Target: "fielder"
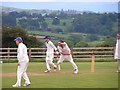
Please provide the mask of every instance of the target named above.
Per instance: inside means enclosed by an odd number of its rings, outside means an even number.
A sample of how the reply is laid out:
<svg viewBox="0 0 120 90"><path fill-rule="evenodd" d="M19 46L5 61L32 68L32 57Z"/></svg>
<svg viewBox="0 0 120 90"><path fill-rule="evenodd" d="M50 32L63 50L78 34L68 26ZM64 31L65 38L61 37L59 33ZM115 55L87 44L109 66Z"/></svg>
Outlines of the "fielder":
<svg viewBox="0 0 120 90"><path fill-rule="evenodd" d="M11 85L14 87L20 87L21 85L22 76L25 80L25 82L23 86L27 86L31 84L26 72L28 66L29 60L27 53L27 48L25 44L23 44L23 41L21 37L18 37L14 40L18 46L17 53L18 64L17 75L17 81L15 85Z"/></svg>
<svg viewBox="0 0 120 90"><path fill-rule="evenodd" d="M117 59L118 64L118 68L117 72L119 72L120 74L120 34L117 34L117 40L115 49L115 53L114 58Z"/></svg>
<svg viewBox="0 0 120 90"><path fill-rule="evenodd" d="M78 68L76 64L74 62L72 57L70 48L68 47L67 43L61 40L59 41L58 42L58 47L57 47L60 54L60 57L58 62L56 63L59 65L64 61L62 60L67 59L72 65L74 69L74 73L77 74L78 72Z"/></svg>
<svg viewBox="0 0 120 90"><path fill-rule="evenodd" d="M50 39L52 39L50 37L46 36L44 39L47 49L46 54L46 64L47 70L44 72L47 73L51 71L50 65L52 65L54 67L54 71L56 71L57 67L53 62L54 55L54 51L55 49L56 53L58 53L57 50L57 49L53 43L52 43Z"/></svg>

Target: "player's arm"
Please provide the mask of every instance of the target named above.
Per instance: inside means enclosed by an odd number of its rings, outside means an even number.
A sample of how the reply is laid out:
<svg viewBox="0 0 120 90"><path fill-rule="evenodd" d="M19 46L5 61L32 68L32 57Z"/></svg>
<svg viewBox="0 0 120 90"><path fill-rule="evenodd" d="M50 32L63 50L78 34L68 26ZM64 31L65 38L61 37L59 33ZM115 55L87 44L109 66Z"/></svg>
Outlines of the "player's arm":
<svg viewBox="0 0 120 90"><path fill-rule="evenodd" d="M63 51L61 47L57 46L59 47L57 47L60 54L65 55L70 55L70 54L69 50Z"/></svg>
<svg viewBox="0 0 120 90"><path fill-rule="evenodd" d="M56 51L57 51L57 49L53 43L51 41L50 43L51 47Z"/></svg>
<svg viewBox="0 0 120 90"><path fill-rule="evenodd" d="M57 47L58 51L61 55L62 53L62 51L60 47L58 45Z"/></svg>
<svg viewBox="0 0 120 90"><path fill-rule="evenodd" d="M21 62L21 61L23 57L23 49L24 49L22 45L19 45L18 50L18 56L17 57L19 62Z"/></svg>
<svg viewBox="0 0 120 90"><path fill-rule="evenodd" d="M59 53L57 49L53 43L51 42L50 44L53 49L55 50L55 54L58 55L59 55Z"/></svg>

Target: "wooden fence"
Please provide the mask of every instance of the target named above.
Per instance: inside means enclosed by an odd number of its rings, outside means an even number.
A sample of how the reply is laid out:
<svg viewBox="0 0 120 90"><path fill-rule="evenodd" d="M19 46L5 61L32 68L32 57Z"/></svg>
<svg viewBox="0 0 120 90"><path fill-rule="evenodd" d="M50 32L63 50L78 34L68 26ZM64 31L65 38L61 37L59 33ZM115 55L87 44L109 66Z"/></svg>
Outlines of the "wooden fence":
<svg viewBox="0 0 120 90"><path fill-rule="evenodd" d="M84 47L80 48L73 48L71 49L73 57L74 58L80 60L91 60L92 55L96 56L95 57L95 60L113 60L114 58L114 47L87 47L83 48ZM17 54L17 48L0 48L0 58L10 59L11 58L16 58ZM28 48L28 52L29 58L45 58L45 54L46 48Z"/></svg>

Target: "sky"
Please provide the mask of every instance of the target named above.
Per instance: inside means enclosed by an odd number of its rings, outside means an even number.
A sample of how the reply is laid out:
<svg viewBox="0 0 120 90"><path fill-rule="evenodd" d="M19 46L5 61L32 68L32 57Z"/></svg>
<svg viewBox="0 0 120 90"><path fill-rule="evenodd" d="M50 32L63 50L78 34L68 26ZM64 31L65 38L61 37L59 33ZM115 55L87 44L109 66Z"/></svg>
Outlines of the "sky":
<svg viewBox="0 0 120 90"><path fill-rule="evenodd" d="M18 8L25 9L43 9L58 10L62 10L60 9L66 10L70 9L74 10L85 11L102 12L118 12L118 2L112 2L114 1L108 2L99 2L101 1L93 2L94 1L90 2L77 2L77 0L73 0L76 2L74 2L70 0L69 1L68 3L67 0L65 1L67 2L59 2L54 0L54 3L53 1L51 2L52 1L46 2L13 2L15 0L12 0L12 2L6 2L2 2L2 6L6 6Z"/></svg>
<svg viewBox="0 0 120 90"><path fill-rule="evenodd" d="M89 1L90 2L119 2L119 0L0 0L3 2L84 2L82 1L87 2Z"/></svg>

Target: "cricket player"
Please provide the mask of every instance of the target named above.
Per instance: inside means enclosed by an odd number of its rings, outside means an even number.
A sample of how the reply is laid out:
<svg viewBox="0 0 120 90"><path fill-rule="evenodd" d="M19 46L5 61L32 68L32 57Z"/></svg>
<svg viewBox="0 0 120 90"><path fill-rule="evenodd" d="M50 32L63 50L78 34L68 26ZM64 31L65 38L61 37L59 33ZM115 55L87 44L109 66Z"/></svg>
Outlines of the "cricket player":
<svg viewBox="0 0 120 90"><path fill-rule="evenodd" d="M120 74L120 34L117 34L117 40L115 50L114 58L117 59L118 64L118 68L117 72L119 72Z"/></svg>
<svg viewBox="0 0 120 90"><path fill-rule="evenodd" d="M74 69L74 73L77 74L78 72L78 68L76 64L74 62L72 57L70 48L68 47L67 43L62 40L58 41L58 47L57 47L60 54L60 57L57 63L59 65L64 61L62 60L67 59L72 65Z"/></svg>
<svg viewBox="0 0 120 90"><path fill-rule="evenodd" d="M51 71L50 65L54 67L54 71L56 71L57 67L53 62L54 55L54 51L55 49L56 53L58 53L57 49L53 43L51 42L51 38L47 36L45 36L44 40L47 48L46 55L46 64L47 70L44 72L47 73Z"/></svg>
<svg viewBox="0 0 120 90"><path fill-rule="evenodd" d="M17 53L18 64L17 75L17 81L15 85L11 85L14 87L20 87L21 86L21 82L22 76L25 80L25 82L23 86L27 86L31 84L27 74L26 71L28 66L29 60L27 53L27 48L25 44L23 44L23 41L21 37L18 37L14 40L18 46Z"/></svg>

